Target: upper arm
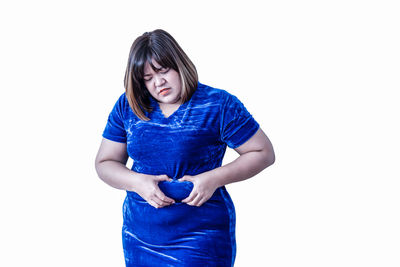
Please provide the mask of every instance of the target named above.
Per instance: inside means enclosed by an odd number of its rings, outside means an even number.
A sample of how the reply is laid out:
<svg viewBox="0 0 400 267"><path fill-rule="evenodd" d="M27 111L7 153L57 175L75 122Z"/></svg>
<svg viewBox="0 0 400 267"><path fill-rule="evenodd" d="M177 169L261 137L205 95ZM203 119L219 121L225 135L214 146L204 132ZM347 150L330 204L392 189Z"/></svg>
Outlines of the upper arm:
<svg viewBox="0 0 400 267"><path fill-rule="evenodd" d="M262 131L260 127L255 134L248 140L243 144L236 148L234 150L241 155L242 154L253 151L260 151L266 153L266 154L270 160L274 161L275 157L274 151L271 143L269 139L263 131Z"/></svg>
<svg viewBox="0 0 400 267"><path fill-rule="evenodd" d="M223 101L220 111L220 140L224 143L226 143L228 147L232 148L236 148L243 144L246 140L250 139L259 129L259 125L240 100L235 96L226 92L227 91L221 91L224 92L221 97Z"/></svg>
<svg viewBox="0 0 400 267"><path fill-rule="evenodd" d="M111 160L119 162L126 164L126 163L128 159L127 148L126 143L117 142L113 141L103 138L99 149L96 158L95 163L97 164L103 162L101 161Z"/></svg>

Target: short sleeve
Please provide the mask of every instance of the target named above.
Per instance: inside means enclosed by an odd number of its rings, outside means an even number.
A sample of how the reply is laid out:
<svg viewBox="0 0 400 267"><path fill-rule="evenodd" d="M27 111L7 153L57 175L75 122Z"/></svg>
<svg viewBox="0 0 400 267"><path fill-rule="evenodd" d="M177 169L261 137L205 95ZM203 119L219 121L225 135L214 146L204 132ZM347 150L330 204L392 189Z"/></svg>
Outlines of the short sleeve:
<svg viewBox="0 0 400 267"><path fill-rule="evenodd" d="M110 114L109 114L107 123L102 135L105 138L114 141L124 143L126 143L127 138L126 135L126 131L124 125L124 114L127 103L127 101L124 92L119 98L115 104Z"/></svg>
<svg viewBox="0 0 400 267"><path fill-rule="evenodd" d="M222 100L224 101L221 107L221 120L220 127L221 141L227 144L231 148L233 149L243 144L248 140L256 133L259 128L259 124L258 124L253 117L247 110L241 101L235 96L225 91L221 91L223 92Z"/></svg>

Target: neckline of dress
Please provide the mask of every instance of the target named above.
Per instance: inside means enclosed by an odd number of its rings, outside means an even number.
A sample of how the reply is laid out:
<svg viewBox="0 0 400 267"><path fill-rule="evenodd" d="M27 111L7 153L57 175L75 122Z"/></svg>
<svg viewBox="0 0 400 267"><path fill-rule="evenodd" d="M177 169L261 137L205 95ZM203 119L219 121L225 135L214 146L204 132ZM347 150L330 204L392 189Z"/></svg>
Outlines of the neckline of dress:
<svg viewBox="0 0 400 267"><path fill-rule="evenodd" d="M167 117L164 114L161 109L159 105L159 102L155 100L151 95L150 98L150 99L154 108L153 112L156 111L158 112L161 117L161 118L165 120L169 120L173 117L175 116L185 107L191 102L194 96L198 90L199 85L189 100L183 103L171 114Z"/></svg>
<svg viewBox="0 0 400 267"><path fill-rule="evenodd" d="M156 109L164 119L168 119L177 114L180 109L189 102L187 101L179 105L177 109L172 113L168 116L165 116L165 115L162 110L159 104L159 102L157 102L154 98Z"/></svg>

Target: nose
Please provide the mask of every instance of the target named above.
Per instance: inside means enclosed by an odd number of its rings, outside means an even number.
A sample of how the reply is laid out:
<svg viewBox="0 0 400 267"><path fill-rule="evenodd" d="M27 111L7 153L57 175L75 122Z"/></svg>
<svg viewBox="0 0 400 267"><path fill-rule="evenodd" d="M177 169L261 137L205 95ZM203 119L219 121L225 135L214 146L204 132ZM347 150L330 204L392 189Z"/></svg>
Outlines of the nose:
<svg viewBox="0 0 400 267"><path fill-rule="evenodd" d="M158 87L164 84L165 83L165 79L159 75L155 75L154 79L155 83L155 86Z"/></svg>

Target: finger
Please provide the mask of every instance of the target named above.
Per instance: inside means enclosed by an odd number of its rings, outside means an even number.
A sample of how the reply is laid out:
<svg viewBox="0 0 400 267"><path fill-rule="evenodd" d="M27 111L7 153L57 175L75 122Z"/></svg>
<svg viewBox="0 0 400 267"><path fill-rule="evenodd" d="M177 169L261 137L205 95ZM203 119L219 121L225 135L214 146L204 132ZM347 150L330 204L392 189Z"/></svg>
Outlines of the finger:
<svg viewBox="0 0 400 267"><path fill-rule="evenodd" d="M157 178L158 176L158 181L172 181L172 179L168 177L169 176L164 174L162 175L158 175Z"/></svg>
<svg viewBox="0 0 400 267"><path fill-rule="evenodd" d="M181 178L177 180L181 182L186 181L192 181L193 180L192 177L193 176L187 175L186 175Z"/></svg>
<svg viewBox="0 0 400 267"><path fill-rule="evenodd" d="M152 201L158 205L158 207L159 207L163 206L164 202L162 200L155 196L152 196L151 201Z"/></svg>
<svg viewBox="0 0 400 267"><path fill-rule="evenodd" d="M155 193L155 197L156 197L165 204L171 204L175 202L174 199L167 197L162 191L158 189Z"/></svg>
<svg viewBox="0 0 400 267"><path fill-rule="evenodd" d="M197 195L197 193L193 191L192 191L188 197L181 201L184 203L187 203L188 205L188 203L193 201Z"/></svg>
<svg viewBox="0 0 400 267"><path fill-rule="evenodd" d="M160 205L156 203L156 202L151 199L150 199L146 202L149 202L147 203L157 209L161 206Z"/></svg>
<svg viewBox="0 0 400 267"><path fill-rule="evenodd" d="M186 204L193 206L200 206L199 204L201 201L202 197L199 193L193 200L194 201L192 201Z"/></svg>
<svg viewBox="0 0 400 267"><path fill-rule="evenodd" d="M158 175L157 177L156 175L156 180L159 181L171 181L173 180L166 175Z"/></svg>
<svg viewBox="0 0 400 267"><path fill-rule="evenodd" d="M208 198L202 197L204 198L201 198L199 202L197 204L198 207L202 206L205 202L207 202L209 198Z"/></svg>
<svg viewBox="0 0 400 267"><path fill-rule="evenodd" d="M168 202L162 201L162 200L155 196L150 200L154 203L155 203L155 207L158 208L160 208L171 205L172 204L174 203Z"/></svg>

